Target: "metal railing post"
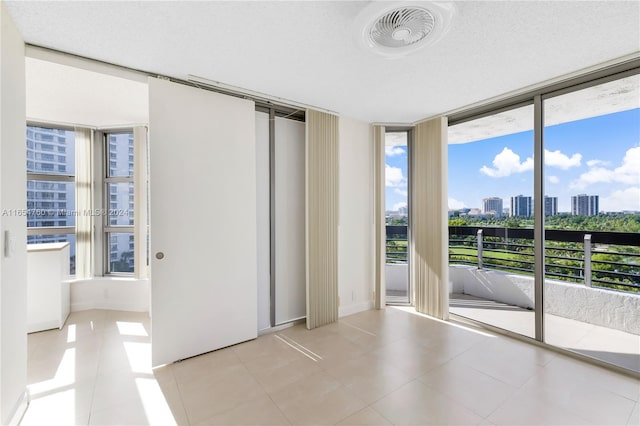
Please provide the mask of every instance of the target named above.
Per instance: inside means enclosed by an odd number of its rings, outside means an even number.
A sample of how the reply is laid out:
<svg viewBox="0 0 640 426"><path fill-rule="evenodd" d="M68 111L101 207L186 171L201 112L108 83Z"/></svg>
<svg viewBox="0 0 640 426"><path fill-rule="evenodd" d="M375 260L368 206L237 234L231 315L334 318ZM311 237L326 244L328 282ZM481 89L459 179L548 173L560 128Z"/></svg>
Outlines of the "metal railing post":
<svg viewBox="0 0 640 426"><path fill-rule="evenodd" d="M585 234L584 237L584 284L589 287L592 287L592 275L591 254L591 248L592 250L591 241L591 234Z"/></svg>
<svg viewBox="0 0 640 426"><path fill-rule="evenodd" d="M483 231L484 230L480 229L477 232L477 257L478 269L482 269L483 267L483 261L482 257L483 247Z"/></svg>

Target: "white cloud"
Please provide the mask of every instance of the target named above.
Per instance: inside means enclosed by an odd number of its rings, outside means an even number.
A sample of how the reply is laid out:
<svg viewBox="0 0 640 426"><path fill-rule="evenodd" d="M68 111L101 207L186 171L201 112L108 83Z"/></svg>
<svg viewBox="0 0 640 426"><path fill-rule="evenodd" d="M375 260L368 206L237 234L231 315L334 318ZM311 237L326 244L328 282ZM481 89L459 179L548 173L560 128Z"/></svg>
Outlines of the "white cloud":
<svg viewBox="0 0 640 426"><path fill-rule="evenodd" d="M398 211L400 208L407 207L407 203L405 202L400 202L395 204L394 204L392 208L392 211Z"/></svg>
<svg viewBox="0 0 640 426"><path fill-rule="evenodd" d="M406 186L406 180L402 173L402 169L397 167L390 166L387 164L385 164L385 187L399 187Z"/></svg>
<svg viewBox="0 0 640 426"><path fill-rule="evenodd" d="M549 176L548 179L549 182L553 184L557 184L561 181L560 180L557 176Z"/></svg>
<svg viewBox="0 0 640 426"><path fill-rule="evenodd" d="M561 169L566 170L572 167L580 166L582 157L581 153L576 153L569 157L561 152L560 150L552 151L545 150L544 159L545 157L545 165L552 167L556 167Z"/></svg>
<svg viewBox="0 0 640 426"><path fill-rule="evenodd" d="M584 189L592 184L599 183L617 183L640 186L640 146L628 149L622 161L622 165L614 169L610 169L603 167L592 167L586 172L581 174L579 178L571 183L570 187L574 189ZM599 165L603 163L597 160L598 162L591 164Z"/></svg>
<svg viewBox="0 0 640 426"><path fill-rule="evenodd" d="M623 190L617 190L606 197L602 197L600 201L600 210L611 212L617 212L627 210L637 211L640 210L640 187L630 187Z"/></svg>
<svg viewBox="0 0 640 426"><path fill-rule="evenodd" d="M519 173L533 169L533 158L529 157L521 163L520 156L507 147L505 147L502 152L496 155L492 163L494 167L492 168L484 166L480 169L480 172L491 177L505 177L515 173Z"/></svg>
<svg viewBox="0 0 640 426"><path fill-rule="evenodd" d="M460 201L449 197L448 200L448 208L451 209L455 210L464 208L465 207L466 207L463 201Z"/></svg>
<svg viewBox="0 0 640 426"><path fill-rule="evenodd" d="M495 156L492 162L494 168L483 166L480 170L481 173L491 177L505 177L515 173L520 173L533 170L534 162L533 157L529 157L522 161L519 155L514 152L506 146L500 153ZM558 150L554 151L545 150L545 165L566 170L572 167L580 166L582 158L581 153L575 153L570 157Z"/></svg>
<svg viewBox="0 0 640 426"><path fill-rule="evenodd" d="M397 194L404 197L408 196L408 191L406 190L404 190L396 188L395 187L394 192Z"/></svg>
<svg viewBox="0 0 640 426"><path fill-rule="evenodd" d="M599 165L605 166L610 165L610 162L602 160L595 159L593 160L589 160L586 162L587 166L592 167Z"/></svg>
<svg viewBox="0 0 640 426"><path fill-rule="evenodd" d="M403 148L396 146L385 146L385 155L388 156L393 156L400 155L405 153L405 151Z"/></svg>

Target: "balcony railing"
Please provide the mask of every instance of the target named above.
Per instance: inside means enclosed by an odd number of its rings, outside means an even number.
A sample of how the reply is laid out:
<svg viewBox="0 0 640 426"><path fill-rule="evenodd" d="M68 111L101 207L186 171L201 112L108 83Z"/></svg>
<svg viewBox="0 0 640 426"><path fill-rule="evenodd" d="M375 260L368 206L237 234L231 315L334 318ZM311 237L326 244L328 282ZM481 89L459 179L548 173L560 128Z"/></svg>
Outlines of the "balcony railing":
<svg viewBox="0 0 640 426"><path fill-rule="evenodd" d="M582 283L586 285L627 291L640 292L640 233L558 230L547 229L545 233L545 276L567 281ZM534 275L534 230L529 228L470 227L449 227L449 264L474 265L481 269L499 270L530 275ZM387 263L405 263L407 258L407 226L387 226Z"/></svg>

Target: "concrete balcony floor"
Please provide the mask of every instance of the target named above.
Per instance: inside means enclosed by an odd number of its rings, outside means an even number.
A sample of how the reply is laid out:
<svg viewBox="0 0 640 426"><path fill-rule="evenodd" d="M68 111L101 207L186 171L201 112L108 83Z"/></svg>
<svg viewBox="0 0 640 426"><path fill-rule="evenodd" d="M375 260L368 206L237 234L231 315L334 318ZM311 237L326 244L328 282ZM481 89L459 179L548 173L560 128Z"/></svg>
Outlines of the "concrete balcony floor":
<svg viewBox="0 0 640 426"><path fill-rule="evenodd" d="M640 373L640 336L608 328L549 314L544 314L545 325L546 343L569 350L616 365L635 371ZM469 295L455 293L450 295L450 313L457 315L530 337L534 337L534 311Z"/></svg>

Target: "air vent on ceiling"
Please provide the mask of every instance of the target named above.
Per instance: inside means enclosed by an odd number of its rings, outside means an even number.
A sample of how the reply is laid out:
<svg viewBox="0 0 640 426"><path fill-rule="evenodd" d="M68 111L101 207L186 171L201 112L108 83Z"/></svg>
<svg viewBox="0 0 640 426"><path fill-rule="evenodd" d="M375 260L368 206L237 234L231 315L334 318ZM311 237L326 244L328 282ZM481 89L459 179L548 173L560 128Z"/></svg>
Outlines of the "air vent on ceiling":
<svg viewBox="0 0 640 426"><path fill-rule="evenodd" d="M433 31L435 23L435 18L428 10L420 8L400 8L391 11L379 18L371 27L370 32L370 36L373 43L383 46L393 48L408 46L421 41Z"/></svg>
<svg viewBox="0 0 640 426"><path fill-rule="evenodd" d="M434 43L442 37L448 29L454 12L454 5L450 3L404 2L373 2L369 6L365 7L356 19L357 42L363 47L378 54L388 57L395 57L404 56Z"/></svg>

